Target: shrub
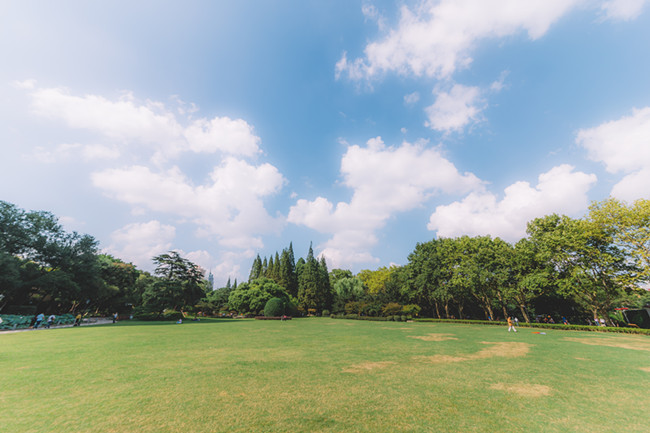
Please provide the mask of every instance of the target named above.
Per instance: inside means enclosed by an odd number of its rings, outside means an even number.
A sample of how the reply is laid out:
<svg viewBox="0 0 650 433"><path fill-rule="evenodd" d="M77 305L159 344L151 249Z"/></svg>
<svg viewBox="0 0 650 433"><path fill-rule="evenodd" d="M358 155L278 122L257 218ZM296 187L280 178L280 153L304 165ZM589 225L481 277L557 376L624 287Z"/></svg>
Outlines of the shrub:
<svg viewBox="0 0 650 433"><path fill-rule="evenodd" d="M139 311L134 314L134 319L142 321L177 321L184 318L182 313L177 311L171 310L165 310L162 314L157 312L149 312Z"/></svg>
<svg viewBox="0 0 650 433"><path fill-rule="evenodd" d="M322 317L325 317L330 316L330 311L326 309L325 308L322 312Z"/></svg>
<svg viewBox="0 0 650 433"><path fill-rule="evenodd" d="M281 316L285 314L285 304L282 299L275 297L277 298L272 298L267 301L264 310L264 316L271 317L276 317Z"/></svg>
<svg viewBox="0 0 650 433"><path fill-rule="evenodd" d="M408 316L416 316L420 313L421 309L421 307L415 304L407 304L409 305L404 305L402 309L403 314L407 315Z"/></svg>
<svg viewBox="0 0 650 433"><path fill-rule="evenodd" d="M382 309L383 313L385 316L389 316L397 314L401 312L403 307L399 304L394 302L393 302L386 304Z"/></svg>

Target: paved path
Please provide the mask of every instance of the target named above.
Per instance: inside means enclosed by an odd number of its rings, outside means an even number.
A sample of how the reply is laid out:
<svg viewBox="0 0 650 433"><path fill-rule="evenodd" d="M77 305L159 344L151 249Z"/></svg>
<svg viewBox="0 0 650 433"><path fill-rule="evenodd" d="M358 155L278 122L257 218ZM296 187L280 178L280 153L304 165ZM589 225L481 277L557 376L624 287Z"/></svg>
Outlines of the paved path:
<svg viewBox="0 0 650 433"><path fill-rule="evenodd" d="M47 329L44 325L36 329L30 328L25 328L13 330L0 330L0 334L6 334L19 332L32 331L39 331L43 330L64 328L73 327L73 324L68 324L64 325L57 325ZM98 325L103 324L108 324L112 323L112 318L93 318L91 319L83 319L89 321L85 322L82 322L82 326Z"/></svg>

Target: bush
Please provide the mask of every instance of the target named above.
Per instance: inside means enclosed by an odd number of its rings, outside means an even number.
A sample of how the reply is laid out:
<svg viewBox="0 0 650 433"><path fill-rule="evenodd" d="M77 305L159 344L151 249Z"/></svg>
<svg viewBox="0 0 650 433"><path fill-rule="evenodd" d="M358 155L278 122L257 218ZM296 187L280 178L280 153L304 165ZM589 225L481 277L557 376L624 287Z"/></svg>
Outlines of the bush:
<svg viewBox="0 0 650 433"><path fill-rule="evenodd" d="M277 317L281 316L285 314L285 304L283 300L279 298L275 297L268 300L264 308L264 316L271 317Z"/></svg>
<svg viewBox="0 0 650 433"><path fill-rule="evenodd" d="M322 317L325 317L330 316L330 311L326 309L325 308L322 312Z"/></svg>
<svg viewBox="0 0 650 433"><path fill-rule="evenodd" d="M147 312L139 311L134 314L134 319L142 321L177 321L184 318L182 313L178 311L170 310L165 310L162 314L157 312Z"/></svg>
<svg viewBox="0 0 650 433"><path fill-rule="evenodd" d="M399 304L394 302L393 302L386 304L382 309L382 311L385 316L389 316L394 315L401 312L403 307Z"/></svg>
<svg viewBox="0 0 650 433"><path fill-rule="evenodd" d="M416 316L420 313L421 309L422 308L415 304L407 304L409 305L404 305L402 310L403 314L407 315L408 316Z"/></svg>

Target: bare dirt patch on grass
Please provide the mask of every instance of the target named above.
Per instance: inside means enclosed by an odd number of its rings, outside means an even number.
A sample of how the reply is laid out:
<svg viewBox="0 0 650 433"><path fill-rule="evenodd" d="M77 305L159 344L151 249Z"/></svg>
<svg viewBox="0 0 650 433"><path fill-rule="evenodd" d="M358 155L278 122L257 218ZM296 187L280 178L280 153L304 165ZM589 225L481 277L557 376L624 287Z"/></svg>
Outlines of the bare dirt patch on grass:
<svg viewBox="0 0 650 433"><path fill-rule="evenodd" d="M469 361L480 359L495 357L523 357L529 352L531 345L527 343L515 342L482 342L482 344L490 345L490 346L475 353L458 356L443 355L423 356L414 357L414 359L425 362L436 363L443 363Z"/></svg>
<svg viewBox="0 0 650 433"><path fill-rule="evenodd" d="M408 336L408 338L412 338L421 340L426 341L435 341L435 342L451 340L459 340L453 334L437 333L433 333L425 336Z"/></svg>
<svg viewBox="0 0 650 433"><path fill-rule="evenodd" d="M600 346L613 347L635 350L650 351L650 339L630 337L565 337L564 340L567 341L578 342L583 344Z"/></svg>
<svg viewBox="0 0 650 433"><path fill-rule="evenodd" d="M650 372L650 367L641 367L640 369L643 371L648 372Z"/></svg>
<svg viewBox="0 0 650 433"><path fill-rule="evenodd" d="M552 390L549 386L544 385L520 383L510 384L498 383L493 385L489 388L496 390L503 391L514 394L524 397L534 397L547 396L551 394Z"/></svg>
<svg viewBox="0 0 650 433"><path fill-rule="evenodd" d="M343 372L350 373L361 373L379 369L383 369L397 363L390 361L379 361L377 362L367 362L353 365L349 367L343 369Z"/></svg>

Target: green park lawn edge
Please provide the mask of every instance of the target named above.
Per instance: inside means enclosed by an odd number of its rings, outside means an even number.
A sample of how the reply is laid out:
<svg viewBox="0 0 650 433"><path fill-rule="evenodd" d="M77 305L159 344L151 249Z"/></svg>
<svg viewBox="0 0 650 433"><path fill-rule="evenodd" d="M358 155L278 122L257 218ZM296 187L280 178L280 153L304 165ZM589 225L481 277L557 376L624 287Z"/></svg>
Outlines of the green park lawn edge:
<svg viewBox="0 0 650 433"><path fill-rule="evenodd" d="M650 329L627 327L608 327L581 325L570 325L542 323L530 323L520 322L516 327L528 328L551 329L573 331L579 331L609 333L621 333L625 334L650 335ZM418 318L408 319L417 322L447 323L458 324L487 325L494 326L507 326L507 322L499 321L495 321L456 319ZM407 319L401 319L402 316L396 316L400 319L394 319L391 317L359 316L354 314L338 315L333 314L329 317L336 319L360 320L371 321L392 321L403 322Z"/></svg>

